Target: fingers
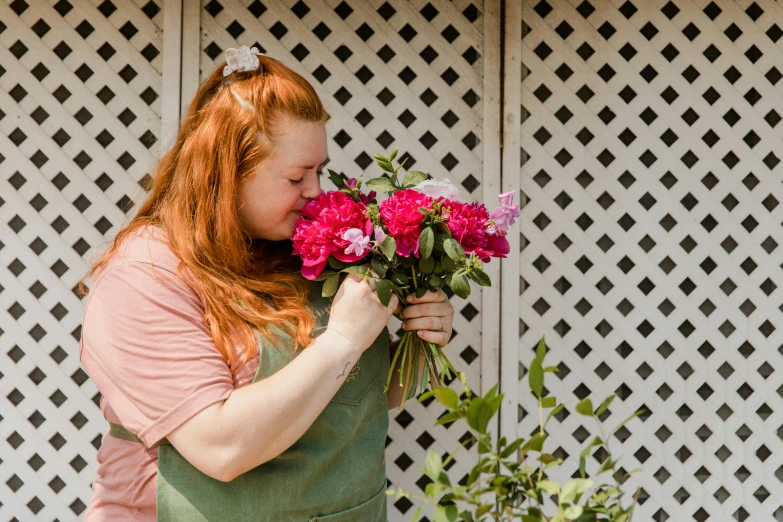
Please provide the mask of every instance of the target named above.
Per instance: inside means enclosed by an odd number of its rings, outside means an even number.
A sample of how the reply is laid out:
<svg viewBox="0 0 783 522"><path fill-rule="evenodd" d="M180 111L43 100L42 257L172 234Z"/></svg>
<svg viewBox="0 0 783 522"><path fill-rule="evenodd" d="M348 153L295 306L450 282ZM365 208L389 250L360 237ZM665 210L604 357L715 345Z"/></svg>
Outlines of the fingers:
<svg viewBox="0 0 783 522"><path fill-rule="evenodd" d="M412 303L443 302L448 301L448 296L442 289L438 289L436 292L428 291L421 297L417 297L414 293L407 297L407 302Z"/></svg>
<svg viewBox="0 0 783 522"><path fill-rule="evenodd" d="M416 333L421 339L425 340L442 347L447 345L450 339L450 334L446 332L437 332L425 330L421 330Z"/></svg>
<svg viewBox="0 0 783 522"><path fill-rule="evenodd" d="M402 328L409 331L420 330L427 330L435 332L440 331L443 325L444 331L448 331L449 324L445 317L429 316L427 317L422 317L410 319L406 319L402 324Z"/></svg>
<svg viewBox="0 0 783 522"><path fill-rule="evenodd" d="M410 305L404 308L401 313L401 317L404 319L421 317L434 316L448 317L453 316L454 310L450 302L446 301L447 302L429 303Z"/></svg>

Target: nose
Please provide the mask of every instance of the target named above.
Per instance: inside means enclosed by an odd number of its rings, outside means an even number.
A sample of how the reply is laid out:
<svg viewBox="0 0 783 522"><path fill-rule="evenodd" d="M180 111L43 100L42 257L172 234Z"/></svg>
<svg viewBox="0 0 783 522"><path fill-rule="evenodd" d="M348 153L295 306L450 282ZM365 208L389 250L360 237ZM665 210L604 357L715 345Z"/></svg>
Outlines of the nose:
<svg viewBox="0 0 783 522"><path fill-rule="evenodd" d="M305 199L315 199L320 195L321 191L320 177L316 175L314 181L307 184L306 188L303 190L302 195Z"/></svg>

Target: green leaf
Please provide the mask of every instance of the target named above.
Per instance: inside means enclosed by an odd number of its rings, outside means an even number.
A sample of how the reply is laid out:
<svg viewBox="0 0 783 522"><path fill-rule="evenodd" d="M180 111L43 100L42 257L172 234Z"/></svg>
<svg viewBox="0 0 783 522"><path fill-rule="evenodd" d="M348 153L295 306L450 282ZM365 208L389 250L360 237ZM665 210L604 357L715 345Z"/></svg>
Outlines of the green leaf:
<svg viewBox="0 0 783 522"><path fill-rule="evenodd" d="M445 386L441 386L432 391L433 394L438 401L440 403L448 408L453 409L458 406L459 399L457 393L452 389Z"/></svg>
<svg viewBox="0 0 783 522"><path fill-rule="evenodd" d="M541 361L537 358L531 362L528 379L530 388L536 396L540 398L542 397L544 382L544 374Z"/></svg>
<svg viewBox="0 0 783 522"><path fill-rule="evenodd" d="M415 294L417 298L421 298L422 297L426 294L427 290L428 289L424 286L419 286L416 290Z"/></svg>
<svg viewBox="0 0 783 522"><path fill-rule="evenodd" d="M444 241L444 249L447 255L450 259L456 263L460 263L461 259L465 257L465 253L461 246L456 240L450 238Z"/></svg>
<svg viewBox="0 0 783 522"><path fill-rule="evenodd" d="M389 157L389 159L393 161L396 157L398 153L398 149L396 146Z"/></svg>
<svg viewBox="0 0 783 522"><path fill-rule="evenodd" d="M596 473L596 475L597 475L604 472L605 471L612 469L615 463L612 459L611 457L607 457L607 459L603 462L601 466Z"/></svg>
<svg viewBox="0 0 783 522"><path fill-rule="evenodd" d="M345 178L336 172L328 168L327 170L329 174L329 178L332 182L338 189L343 187L345 182Z"/></svg>
<svg viewBox="0 0 783 522"><path fill-rule="evenodd" d="M422 258L429 258L431 255L434 243L434 233L431 227L427 227L421 232L419 239L419 251Z"/></svg>
<svg viewBox="0 0 783 522"><path fill-rule="evenodd" d="M379 299L384 306L388 306L390 301L391 293L391 289L387 280L383 279L375 279L375 290L378 295Z"/></svg>
<svg viewBox="0 0 783 522"><path fill-rule="evenodd" d="M557 405L556 398L554 397L545 397L541 399L541 407L545 409L553 408Z"/></svg>
<svg viewBox="0 0 783 522"><path fill-rule="evenodd" d="M394 173L394 169L391 163L388 159L384 157L379 154L374 154L373 156L379 166L385 171L390 173Z"/></svg>
<svg viewBox="0 0 783 522"><path fill-rule="evenodd" d="M491 282L489 276L482 271L478 269L474 269L469 272L469 277L480 286L491 287Z"/></svg>
<svg viewBox="0 0 783 522"><path fill-rule="evenodd" d="M419 259L419 269L421 273L427 274L431 274L434 268L435 264L433 257L423 257Z"/></svg>
<svg viewBox="0 0 783 522"><path fill-rule="evenodd" d="M372 268L381 278L385 277L387 272L388 266L384 263L377 257L373 257L371 260L371 264Z"/></svg>
<svg viewBox="0 0 783 522"><path fill-rule="evenodd" d="M456 273L452 275L450 287L454 293L461 298L465 299L470 296L471 291L469 283L467 278L462 274Z"/></svg>
<svg viewBox="0 0 783 522"><path fill-rule="evenodd" d="M563 486L562 491L558 499L560 503L571 503L574 499L592 486L595 481L588 479L571 479Z"/></svg>
<svg viewBox="0 0 783 522"><path fill-rule="evenodd" d="M328 263L330 267L336 270L341 270L347 266L346 264L342 262L331 256L330 255L327 259Z"/></svg>
<svg viewBox="0 0 783 522"><path fill-rule="evenodd" d="M428 175L422 172L413 170L407 172L403 179L402 184L403 187L414 187L423 181L428 179Z"/></svg>
<svg viewBox="0 0 783 522"><path fill-rule="evenodd" d="M572 505L567 508L564 512L565 519L573 520L581 516L583 512L583 507L578 505Z"/></svg>
<svg viewBox="0 0 783 522"><path fill-rule="evenodd" d="M439 418L435 425L441 425L453 422L461 418L460 412L451 412Z"/></svg>
<svg viewBox="0 0 783 522"><path fill-rule="evenodd" d="M553 373L559 372L559 368L555 366L550 366L543 369L543 370L545 373L550 372L555 372Z"/></svg>
<svg viewBox="0 0 783 522"><path fill-rule="evenodd" d="M604 400L596 411L595 413L597 417L598 416L602 415L608 408L609 406L616 396L615 394L612 394Z"/></svg>
<svg viewBox="0 0 783 522"><path fill-rule="evenodd" d="M392 260L395 254L396 248L396 241L392 236L388 235L379 245L380 248L386 258L390 261Z"/></svg>
<svg viewBox="0 0 783 522"><path fill-rule="evenodd" d="M335 274L334 272L324 271L315 278L315 281L324 281Z"/></svg>
<svg viewBox="0 0 783 522"><path fill-rule="evenodd" d="M538 432L521 447L525 452L534 451L540 452L542 450L544 441L545 441L548 435L545 433Z"/></svg>
<svg viewBox="0 0 783 522"><path fill-rule="evenodd" d="M397 190L397 188L389 178L383 177L374 178L367 181L366 185L368 188L377 192L384 192L389 193L393 192Z"/></svg>
<svg viewBox="0 0 783 522"><path fill-rule="evenodd" d="M576 411L580 414L586 416L593 416L593 408L592 403L590 398L588 397L579 402L576 407Z"/></svg>
<svg viewBox="0 0 783 522"><path fill-rule="evenodd" d="M425 469L424 471L435 481L441 472L443 464L441 456L437 453L433 451L428 451L426 458Z"/></svg>
<svg viewBox="0 0 783 522"><path fill-rule="evenodd" d="M336 294L339 286L339 274L335 274L326 280L322 288L322 297L330 297Z"/></svg>
<svg viewBox="0 0 783 522"><path fill-rule="evenodd" d="M563 404L559 404L550 412L544 425L548 424L549 420L555 415L559 413L564 407L564 405Z"/></svg>
<svg viewBox="0 0 783 522"><path fill-rule="evenodd" d="M434 513L434 522L457 522L458 511L455 506L451 505L452 506L438 506Z"/></svg>
<svg viewBox="0 0 783 522"><path fill-rule="evenodd" d="M641 409L635 412L627 418L616 427L615 428L612 433L614 434L628 422L635 417L636 417L642 414L645 410Z"/></svg>
<svg viewBox="0 0 783 522"><path fill-rule="evenodd" d="M536 488L541 490L551 495L555 495L559 493L560 489L559 485L556 481L552 480L543 480L536 483Z"/></svg>
<svg viewBox="0 0 783 522"><path fill-rule="evenodd" d="M546 355L546 348L545 337L542 337L539 342L536 350L536 354L535 358L540 361L542 365Z"/></svg>
<svg viewBox="0 0 783 522"><path fill-rule="evenodd" d="M494 414L493 407L488 402L481 398L475 398L469 407L466 415L466 419L470 427L482 434L486 433L487 425Z"/></svg>
<svg viewBox="0 0 783 522"><path fill-rule="evenodd" d="M515 453L525 440L520 438L513 441L510 445L506 447L500 455L504 459L510 457L514 453Z"/></svg>
<svg viewBox="0 0 783 522"><path fill-rule="evenodd" d="M363 276L372 277L370 269L366 267L362 266L350 266L343 269L342 272L346 272Z"/></svg>

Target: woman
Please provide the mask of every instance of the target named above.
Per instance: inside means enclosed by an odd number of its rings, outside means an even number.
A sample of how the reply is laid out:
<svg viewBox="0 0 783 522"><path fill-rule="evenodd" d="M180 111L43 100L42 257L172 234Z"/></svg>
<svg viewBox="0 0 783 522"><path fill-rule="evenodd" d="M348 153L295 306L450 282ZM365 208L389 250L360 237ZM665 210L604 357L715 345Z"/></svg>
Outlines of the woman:
<svg viewBox="0 0 783 522"><path fill-rule="evenodd" d="M385 443L389 408L400 402L400 386L383 393L383 382L391 360L387 323L394 310L401 313L404 329L417 330L422 338L445 346L451 335L453 309L442 291L427 294L402 310L395 295L385 308L369 285L354 276L347 277L332 300L321 298L320 285L300 276L301 262L291 255L292 227L303 205L320 194L320 171L328 161L325 123L330 119L310 83L277 61L244 48L228 50L226 68L218 68L200 86L170 151L160 160L149 198L87 276L92 277L82 333L81 362L102 393L101 407L111 427L98 453L98 471L85 520L161 520L386 521Z"/></svg>

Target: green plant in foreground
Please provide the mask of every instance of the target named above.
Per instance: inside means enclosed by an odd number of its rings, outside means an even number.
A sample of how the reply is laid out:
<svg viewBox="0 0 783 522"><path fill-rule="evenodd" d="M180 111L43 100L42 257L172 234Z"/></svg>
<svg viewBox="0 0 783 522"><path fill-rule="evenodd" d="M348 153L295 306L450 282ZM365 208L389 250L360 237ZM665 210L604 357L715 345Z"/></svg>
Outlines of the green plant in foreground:
<svg viewBox="0 0 783 522"><path fill-rule="evenodd" d="M433 396L448 410L435 425L463 420L468 424L472 436L444 460L438 453L429 450L423 472L433 481L425 487L425 497L415 496L399 488L389 490L386 494L416 499L425 503L416 510L412 520L417 521L426 504L435 506L434 522L520 521L525 522L629 522L641 489L636 490L628 508L622 505L624 494L618 477L617 462L610 454L608 439L629 421L645 411L638 410L622 422L607 436L600 418L608 409L616 395L609 396L595 409L589 397L576 404L576 413L595 419L602 436L595 436L580 454L579 477L562 484L547 477L545 470L562 464L563 460L544 451L543 447L548 435L546 427L552 417L564 408L554 397L543 397L545 373L558 371L556 367L543 367L547 346L543 337L538 346L528 374L530 388L538 400L540 430L528 440L520 438L509 443L503 436L498 441L488 430L489 423L499 409L503 396L497 394L497 384L483 396L475 396L466 383L465 374L460 374L465 399L460 399L455 391L445 386L422 394L420 401ZM464 484L453 484L445 469L459 450L477 443L479 462L473 467ZM592 478L585 475L586 457L597 448L602 448L606 458ZM545 514L544 495L549 495L557 505L557 513ZM596 484L595 478L609 472L613 483ZM640 469L622 475L623 481ZM544 420L544 410L550 411Z"/></svg>

